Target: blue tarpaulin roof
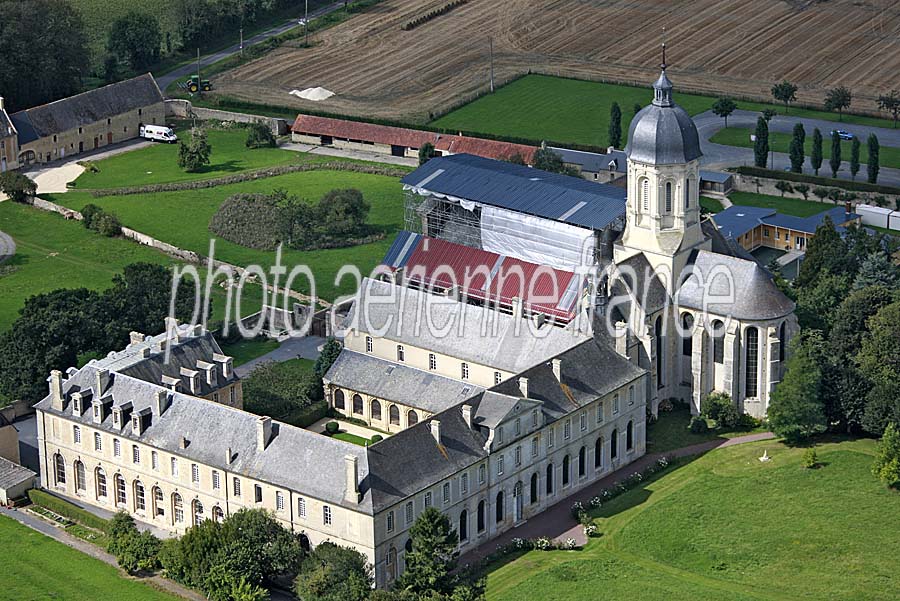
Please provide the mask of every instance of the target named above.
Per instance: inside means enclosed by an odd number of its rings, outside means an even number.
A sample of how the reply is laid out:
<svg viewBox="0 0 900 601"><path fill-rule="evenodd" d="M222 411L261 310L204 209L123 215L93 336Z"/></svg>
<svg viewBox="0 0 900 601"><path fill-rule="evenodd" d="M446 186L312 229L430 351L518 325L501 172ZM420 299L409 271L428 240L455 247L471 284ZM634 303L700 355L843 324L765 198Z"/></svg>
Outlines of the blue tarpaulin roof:
<svg viewBox="0 0 900 601"><path fill-rule="evenodd" d="M784 228L811 234L824 222L826 216L830 217L833 223L837 226L859 218L856 213L847 213L844 207L835 207L809 217L800 217L778 213L773 209L739 205L735 205L713 215L713 219L721 233L728 237L736 238L748 232L759 225Z"/></svg>
<svg viewBox="0 0 900 601"><path fill-rule="evenodd" d="M615 220L625 215L626 190L615 186L587 181L580 178L551 173L515 164L464 154L433 158L402 179L403 183L418 190L499 207L588 228L603 229Z"/></svg>

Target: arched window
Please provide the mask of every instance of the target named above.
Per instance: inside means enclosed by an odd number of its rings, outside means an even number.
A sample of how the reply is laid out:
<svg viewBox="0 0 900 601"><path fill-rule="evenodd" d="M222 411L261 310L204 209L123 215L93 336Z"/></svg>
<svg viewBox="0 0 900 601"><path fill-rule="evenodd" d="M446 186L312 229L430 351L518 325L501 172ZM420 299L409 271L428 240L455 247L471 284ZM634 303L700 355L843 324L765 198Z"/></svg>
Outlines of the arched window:
<svg viewBox="0 0 900 601"><path fill-rule="evenodd" d="M400 425L400 413L398 407L395 405L391 405L389 409L389 418L390 424L395 425Z"/></svg>
<svg viewBox="0 0 900 601"><path fill-rule="evenodd" d="M692 352L692 338L694 321L692 315L685 313L682 317L682 354L685 356L691 356Z"/></svg>
<svg viewBox="0 0 900 601"><path fill-rule="evenodd" d="M756 397L758 393L758 331L756 327L751 327L746 330L746 397Z"/></svg>
<svg viewBox="0 0 900 601"><path fill-rule="evenodd" d="M354 394L352 398L353 407L352 408L354 414L363 415L363 401L362 397L358 394Z"/></svg>
<svg viewBox="0 0 900 601"><path fill-rule="evenodd" d="M660 316L656 319L654 328L656 341L656 366L657 386L661 388L664 384L663 373L664 350L663 323L662 315Z"/></svg>
<svg viewBox="0 0 900 601"><path fill-rule="evenodd" d="M570 460L569 455L565 455L562 462L562 486L566 486L569 484L570 476Z"/></svg>
<svg viewBox="0 0 900 601"><path fill-rule="evenodd" d="M152 490L153 500L153 516L162 516L165 514L164 507L164 498L162 490L158 486L154 486Z"/></svg>
<svg viewBox="0 0 900 601"><path fill-rule="evenodd" d="M388 552L386 560L386 564L388 569L388 575L391 580L396 579L397 575L397 553L395 548L391 546Z"/></svg>
<svg viewBox="0 0 900 601"><path fill-rule="evenodd" d="M673 191L671 182L667 182L665 185L665 213L672 213L672 197Z"/></svg>
<svg viewBox="0 0 900 601"><path fill-rule="evenodd" d="M311 551L311 546L309 538L305 533L301 533L299 537L300 544L302 549L307 552ZM394 553L395 558L396 556L396 551L392 546L392 550Z"/></svg>
<svg viewBox="0 0 900 601"><path fill-rule="evenodd" d="M127 502L126 487L125 479L119 474L114 475L115 501L117 506L126 506Z"/></svg>
<svg viewBox="0 0 900 601"><path fill-rule="evenodd" d="M182 496L178 493L173 493L172 497L173 511L173 516L175 523L184 523L183 503Z"/></svg>
<svg viewBox="0 0 900 601"><path fill-rule="evenodd" d="M603 457L603 437L599 437L595 443L595 448L594 465L595 469L601 468L603 463L602 461Z"/></svg>
<svg viewBox="0 0 900 601"><path fill-rule="evenodd" d="M547 495L552 495L553 491L554 479L553 465L552 463L547 466L546 470L545 489Z"/></svg>
<svg viewBox="0 0 900 601"><path fill-rule="evenodd" d="M690 208L690 199L691 183L691 179L687 178L684 182L684 209L686 210Z"/></svg>
<svg viewBox="0 0 900 601"><path fill-rule="evenodd" d="M458 526L459 538L460 541L468 541L468 515L466 510L464 510L460 513Z"/></svg>
<svg viewBox="0 0 900 601"><path fill-rule="evenodd" d="M193 518L193 525L198 525L202 523L205 519L204 510L202 503L198 500L194 500L192 505L193 511L192 510Z"/></svg>
<svg viewBox="0 0 900 601"><path fill-rule="evenodd" d="M61 454L57 453L53 456L54 470L54 481L57 486L66 484L66 478L65 461Z"/></svg>
<svg viewBox="0 0 900 601"><path fill-rule="evenodd" d="M633 449L633 421L629 421L626 428L626 449L630 451Z"/></svg>
<svg viewBox="0 0 900 601"><path fill-rule="evenodd" d="M107 478L105 473L102 468L97 468L95 472L96 491L96 495L98 499L104 498L104 499L108 496L107 489Z"/></svg>
<svg viewBox="0 0 900 601"><path fill-rule="evenodd" d="M334 405L336 409L345 409L345 399L343 391L339 389L334 391Z"/></svg>
<svg viewBox="0 0 900 601"><path fill-rule="evenodd" d="M74 464L75 484L76 491L82 492L86 490L86 486L85 469L84 464L80 460L76 460Z"/></svg>
<svg viewBox="0 0 900 601"><path fill-rule="evenodd" d="M371 415L371 419L380 421L382 419L381 410L381 403L377 400L372 400L370 408Z"/></svg>
<svg viewBox="0 0 900 601"><path fill-rule="evenodd" d="M787 342L786 333L786 322L782 322L782 323L779 329L779 361L783 363L785 361L786 353Z"/></svg>
<svg viewBox="0 0 900 601"><path fill-rule="evenodd" d="M413 550L413 546L411 538L409 539L407 539L407 540L404 547L406 553L411 553Z"/></svg>
<svg viewBox="0 0 900 601"><path fill-rule="evenodd" d="M649 211L649 204L650 188L649 179L643 178L640 182L640 195L642 210L645 211Z"/></svg>
<svg viewBox="0 0 900 601"><path fill-rule="evenodd" d="M412 426L418 423L418 416L415 410L409 410L407 414L407 422L408 426Z"/></svg>
<svg viewBox="0 0 900 601"><path fill-rule="evenodd" d="M720 320L713 320L712 325L713 359L716 364L724 364L724 338L725 334L724 323Z"/></svg>
<svg viewBox="0 0 900 601"><path fill-rule="evenodd" d="M579 449L578 458L578 476L582 477L586 475L586 450L584 446Z"/></svg>
<svg viewBox="0 0 900 601"><path fill-rule="evenodd" d="M217 505L212 508L212 517L215 522L220 523L224 520L224 512L220 506Z"/></svg>
<svg viewBox="0 0 900 601"><path fill-rule="evenodd" d="M479 533L485 530L485 504L484 500L480 500L478 504L477 509L477 530Z"/></svg>
<svg viewBox="0 0 900 601"><path fill-rule="evenodd" d="M142 512L146 510L145 490L143 485L138 479L134 483L134 501L135 511L140 511Z"/></svg>
<svg viewBox="0 0 900 601"><path fill-rule="evenodd" d="M499 491L496 497L496 511L495 520L498 525L503 520L504 516L504 495L503 491Z"/></svg>
<svg viewBox="0 0 900 601"><path fill-rule="evenodd" d="M611 459L616 459L618 451L618 433L617 429L614 429L611 434Z"/></svg>

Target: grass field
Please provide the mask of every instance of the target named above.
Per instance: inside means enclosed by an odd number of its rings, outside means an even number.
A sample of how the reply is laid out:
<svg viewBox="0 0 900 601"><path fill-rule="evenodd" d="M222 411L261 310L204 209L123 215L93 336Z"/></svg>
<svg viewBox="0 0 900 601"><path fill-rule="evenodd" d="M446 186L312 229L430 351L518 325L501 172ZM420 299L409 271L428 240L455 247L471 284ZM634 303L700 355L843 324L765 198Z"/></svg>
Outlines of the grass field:
<svg viewBox="0 0 900 601"><path fill-rule="evenodd" d="M233 357L235 366L239 366L268 353L278 348L279 344L276 340L260 337L261 338L238 340L240 341L230 344L222 343L221 346L224 354Z"/></svg>
<svg viewBox="0 0 900 601"><path fill-rule="evenodd" d="M762 432L763 428L745 429L711 429L701 434L696 434L690 431L688 427L691 419L690 409L686 406L679 406L669 412L660 412L658 420L647 427L647 453L664 453L679 448L713 440L723 440L755 432ZM712 420L708 420L708 425L715 426Z"/></svg>
<svg viewBox="0 0 900 601"><path fill-rule="evenodd" d="M305 199L316 201L328 191L338 188L358 188L371 206L369 223L385 234L384 238L373 243L348 248L307 251L285 250L281 261L289 269L296 265L309 265L315 277L318 296L331 301L339 294L347 294L356 290L357 284L348 276L339 286L334 283L336 273L344 264L357 265L363 273L369 273L380 262L391 243L394 235L403 225L403 198L399 180L391 177L340 171L308 171L203 190L95 198L83 191L74 191L56 196L54 200L70 208L78 209L91 202L115 213L125 225L169 243L205 255L209 254L210 235L208 221L227 197L238 192L257 192L268 193L277 188L283 188ZM275 253L249 249L224 240L216 240L215 258L240 266L259 265L267 268L275 263ZM304 278L298 278L295 289L309 293L309 285Z"/></svg>
<svg viewBox="0 0 900 601"><path fill-rule="evenodd" d="M595 598L599 590L605 600L717 601L854 599L860 601L892 600L900 597L900 581L896 577L896 558L900 550L900 494L882 487L870 474L874 441L862 440L820 444L817 450L821 467L810 471L799 466L804 449L791 449L771 440L717 450L651 480L593 511L601 534L580 551L530 552L490 571L486 596L491 601L529 599L564 601ZM756 460L766 450L772 459L768 464Z"/></svg>
<svg viewBox="0 0 900 601"><path fill-rule="evenodd" d="M815 200L807 200L759 194L748 192L732 192L728 197L734 205L744 205L775 209L781 213L801 217L809 217L838 206L830 202L819 202Z"/></svg>
<svg viewBox="0 0 900 601"><path fill-rule="evenodd" d="M752 148L754 143L750 141L751 129L730 127L718 131L710 140L715 143L748 148ZM879 162L882 167L900 168L900 148L881 146L879 153ZM786 133L770 133L770 149L776 152L789 153L789 148L792 138L792 134ZM823 163L820 171L821 175L830 175L830 169L828 163L831 156L831 140L827 131L823 131ZM857 177L864 182L868 157L868 147L865 139L860 139L860 171ZM849 172L849 165L851 150L851 141L842 141L841 145L842 171ZM812 131L807 131L805 143L805 153L807 165L809 164L809 157L812 147Z"/></svg>
<svg viewBox="0 0 900 601"><path fill-rule="evenodd" d="M716 213L722 211L724 208L722 204L719 200L710 197L700 196L699 203L702 208L712 213Z"/></svg>
<svg viewBox="0 0 900 601"><path fill-rule="evenodd" d="M245 147L248 130L241 128L225 130L207 129L208 139L212 148L211 164L194 173L186 173L177 164L179 144L157 144L135 151L120 154L95 163L101 171L95 173L87 171L76 180L76 189L102 189L199 180L225 176L258 168L295 163L305 160L300 153L274 148L262 148L250 150ZM187 139L189 133L183 123L176 128L181 139Z"/></svg>
<svg viewBox="0 0 900 601"><path fill-rule="evenodd" d="M0 548L5 549L4 574L0 588L0 598L36 601L82 601L90 599L109 599L114 597L118 601L174 601L181 598L160 591L140 582L123 577L116 569L16 522L4 516L0 516Z"/></svg>
<svg viewBox="0 0 900 601"><path fill-rule="evenodd" d="M370 441L368 439L346 432L340 432L331 436L333 438L361 446L366 447Z"/></svg>

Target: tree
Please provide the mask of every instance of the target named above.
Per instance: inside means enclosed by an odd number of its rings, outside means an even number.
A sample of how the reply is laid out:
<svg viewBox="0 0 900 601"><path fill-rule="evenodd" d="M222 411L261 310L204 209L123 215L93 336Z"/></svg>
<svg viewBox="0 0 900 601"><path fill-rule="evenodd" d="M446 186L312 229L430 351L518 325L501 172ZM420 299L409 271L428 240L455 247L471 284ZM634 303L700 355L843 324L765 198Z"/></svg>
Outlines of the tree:
<svg viewBox="0 0 900 601"><path fill-rule="evenodd" d="M370 593L373 579L371 566L367 562L366 557L351 547L342 547L327 541L318 545L301 563L300 568L294 583L297 596L303 601L365 601Z"/></svg>
<svg viewBox="0 0 900 601"><path fill-rule="evenodd" d="M839 121L842 121L842 111L850 107L852 99L852 94L850 90L844 86L839 86L828 91L825 98L824 105L825 110L830 111L838 110L839 114Z"/></svg>
<svg viewBox="0 0 900 601"><path fill-rule="evenodd" d="M88 71L90 54L82 18L71 2L61 2L57 0L1 0L0 5L0 56L5 57L0 63L0 87L7 102L6 110L10 113L46 103L78 93L82 88L81 78Z"/></svg>
<svg viewBox="0 0 900 601"><path fill-rule="evenodd" d="M135 11L131 11L114 21L110 27L108 36L107 49L121 61L127 63L131 69L137 71L142 70L159 61L162 41L162 35L157 18L151 14Z"/></svg>
<svg viewBox="0 0 900 601"><path fill-rule="evenodd" d="M263 121L257 120L249 124L248 129L248 135L245 144L247 148L263 148L267 147L271 148L277 145L276 139L271 127Z"/></svg>
<svg viewBox="0 0 900 601"><path fill-rule="evenodd" d="M810 158L811 165L814 169L814 173L818 176L823 160L823 138L821 132L818 128L814 128L812 147Z"/></svg>
<svg viewBox="0 0 900 601"><path fill-rule="evenodd" d="M724 118L725 122L725 126L727 129L727 118L736 110L737 106L735 102L731 98L725 97L721 97L716 100L712 106L713 113L720 117Z"/></svg>
<svg viewBox="0 0 900 601"><path fill-rule="evenodd" d="M803 196L804 200L808 200L808 195L810 191L810 185L800 183L794 185L794 190L799 193Z"/></svg>
<svg viewBox="0 0 900 601"><path fill-rule="evenodd" d="M775 188L781 192L781 196L784 197L785 192L792 193L794 189L790 182L780 180L775 183Z"/></svg>
<svg viewBox="0 0 900 601"><path fill-rule="evenodd" d="M818 198L820 202L824 202L824 199L828 196L829 192L828 188L818 186L813 188L812 193Z"/></svg>
<svg viewBox="0 0 900 601"><path fill-rule="evenodd" d="M878 105L880 110L885 110L891 113L893 121L893 127L896 128L897 126L898 117L900 117L900 93L896 90L891 90L889 94L880 95L878 99Z"/></svg>
<svg viewBox="0 0 900 601"><path fill-rule="evenodd" d="M562 156L547 146L543 145L535 151L533 158L533 168L554 173L559 173L576 177L580 176L577 170L567 165L563 161Z"/></svg>
<svg viewBox="0 0 900 601"><path fill-rule="evenodd" d="M853 290L859 290L864 289L874 286L881 286L887 288L892 288L897 287L900 282L900 274L896 265L895 266L886 253L882 251L878 251L871 254L864 259L860 265L856 278L853 283Z"/></svg>
<svg viewBox="0 0 900 601"><path fill-rule="evenodd" d="M277 577L285 576L291 579L297 574L304 555L299 536L283 527L273 515L263 510L243 509L230 515L222 522L222 538L223 544L218 554L224 566L237 579L244 577L249 582L255 585L270 583Z"/></svg>
<svg viewBox="0 0 900 601"><path fill-rule="evenodd" d="M867 175L867 179L868 183L875 184L878 178L880 166L879 162L880 147L878 139L876 135L873 133L868 136L867 142L868 150Z"/></svg>
<svg viewBox="0 0 900 601"><path fill-rule="evenodd" d="M841 151L841 140L837 131L833 131L831 135L831 155L829 159L829 164L832 174L832 178L836 178L842 162Z"/></svg>
<svg viewBox="0 0 900 601"><path fill-rule="evenodd" d="M279 418L296 411L310 406L324 395L321 379L303 369L292 369L291 364L266 362L255 367L249 375L243 379L244 409L251 413Z"/></svg>
<svg viewBox="0 0 900 601"><path fill-rule="evenodd" d="M860 166L860 145L859 138L855 136L852 141L851 144L850 171L852 179L855 181L856 174L859 172Z"/></svg>
<svg viewBox="0 0 900 601"><path fill-rule="evenodd" d="M896 487L900 481L900 431L894 423L890 423L885 429L884 434L877 447L876 458L872 467L872 472L881 482L890 487Z"/></svg>
<svg viewBox="0 0 900 601"><path fill-rule="evenodd" d="M768 140L768 126L764 116L759 116L757 122L754 146L754 159L756 167L764 168L767 166L769 149Z"/></svg>
<svg viewBox="0 0 900 601"><path fill-rule="evenodd" d="M121 79L119 60L114 54L107 54L104 59L102 74L104 82L107 84L115 83Z"/></svg>
<svg viewBox="0 0 900 601"><path fill-rule="evenodd" d="M900 345L896 344L900 337L900 300L881 307L876 314L867 321L868 333L864 335L860 350L856 357L856 362L863 376L870 384L870 389L867 395L865 412L863 418L863 427L872 434L880 435L890 422L900 423Z"/></svg>
<svg viewBox="0 0 900 601"><path fill-rule="evenodd" d="M801 122L794 125L793 136L790 146L789 151L791 166L791 171L797 173L802 173L802 169L805 158L804 151L805 131Z"/></svg>
<svg viewBox="0 0 900 601"><path fill-rule="evenodd" d="M329 337L324 345L322 350L314 365L314 374L319 378L323 378L332 365L337 359L343 347L339 341L333 337Z"/></svg>
<svg viewBox="0 0 900 601"><path fill-rule="evenodd" d="M2 193L15 202L25 203L36 195L36 183L23 174L17 171L10 170L0 173L0 193Z"/></svg>
<svg viewBox="0 0 900 601"><path fill-rule="evenodd" d="M610 111L610 120L608 130L608 145L611 147L617 148L621 147L622 131L621 117L622 118L621 110L617 102L613 102Z"/></svg>
<svg viewBox="0 0 900 601"><path fill-rule="evenodd" d="M789 443L794 444L802 441L817 433L824 432L826 424L822 403L820 399L821 375L820 368L813 354L804 343L802 334L794 344L793 352L787 362L785 376L773 391L768 412L768 420L774 433L786 439Z"/></svg>
<svg viewBox="0 0 900 601"><path fill-rule="evenodd" d="M355 189L336 189L325 194L319 202L319 216L321 223L327 225L327 232L331 234L344 235L354 234L365 228L366 221L370 207L359 190Z"/></svg>
<svg viewBox="0 0 900 601"><path fill-rule="evenodd" d="M827 274L842 275L847 272L847 259L848 249L843 239L835 228L834 224L827 215L822 223L817 228L815 234L808 244L804 261L802 262L796 283L798 286L805 287L813 286L818 278Z"/></svg>
<svg viewBox="0 0 900 601"><path fill-rule="evenodd" d="M778 101L784 103L785 107L785 114L787 114L789 104L796 100L796 94L798 87L794 84L785 80L780 83L776 83L771 90L772 96Z"/></svg>
<svg viewBox="0 0 900 601"><path fill-rule="evenodd" d="M815 329L828 333L832 327L835 310L847 295L850 289L849 277L826 272L819 277L812 285L798 287L796 314L802 328Z"/></svg>
<svg viewBox="0 0 900 601"><path fill-rule="evenodd" d="M201 128L195 127L191 129L188 141L181 140L179 143L178 166L187 172L198 172L201 168L210 164L211 147L208 142L206 132Z"/></svg>
<svg viewBox="0 0 900 601"><path fill-rule="evenodd" d="M448 518L434 507L424 509L410 530L413 551L406 553L406 569L397 582L397 586L420 594L432 591L444 594L450 594L455 586L455 580L451 574L456 565L458 538L457 532L453 530Z"/></svg>
<svg viewBox="0 0 900 601"><path fill-rule="evenodd" d="M766 108L761 113L767 124L777 115L777 111L770 109Z"/></svg>
<svg viewBox="0 0 900 601"><path fill-rule="evenodd" d="M428 141L419 148L418 155L419 166L423 165L429 161L433 157L435 152L435 148L433 144Z"/></svg>

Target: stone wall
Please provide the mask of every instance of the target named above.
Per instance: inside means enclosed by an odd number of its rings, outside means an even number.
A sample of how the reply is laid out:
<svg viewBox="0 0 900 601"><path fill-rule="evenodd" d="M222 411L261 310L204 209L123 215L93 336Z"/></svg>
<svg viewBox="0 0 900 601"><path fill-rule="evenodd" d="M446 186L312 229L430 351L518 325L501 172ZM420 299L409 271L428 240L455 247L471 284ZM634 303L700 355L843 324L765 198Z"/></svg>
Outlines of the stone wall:
<svg viewBox="0 0 900 601"><path fill-rule="evenodd" d="M777 182L782 180L744 175L733 173L733 179L734 185L733 190L737 191L757 193L775 196L782 196L781 192L775 186ZM853 191L857 196L854 204L866 202L872 205L871 199L878 196L883 196L887 201L889 207L894 207L900 195L896 195ZM817 187L834 188L838 186L811 184L807 183L810 188L808 193L807 200L818 202L819 198L812 194L812 189ZM802 199L803 195L798 192L787 192L783 196L787 198L797 198ZM825 199L822 210L827 210L836 206L831 200ZM799 183L789 182L793 187Z"/></svg>
<svg viewBox="0 0 900 601"><path fill-rule="evenodd" d="M166 100L166 115L177 118L189 118L193 116L201 120L247 123L265 120L276 135L286 135L289 131L289 127L286 121L282 119L250 114L199 107L193 107L189 100Z"/></svg>

